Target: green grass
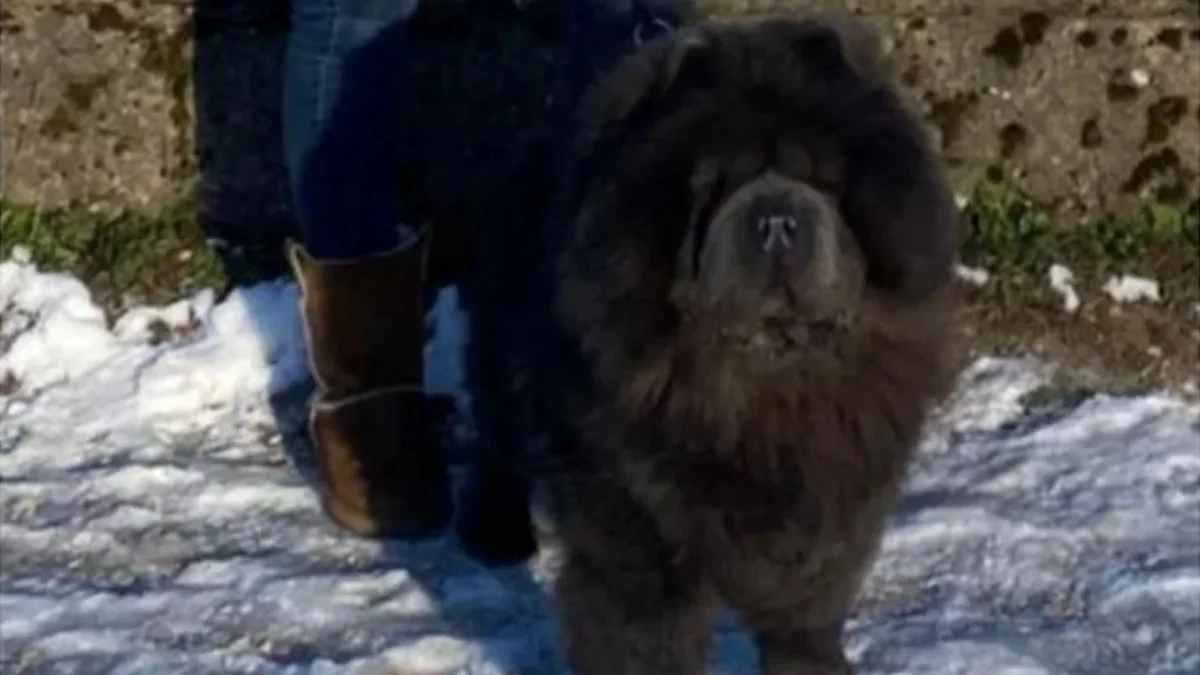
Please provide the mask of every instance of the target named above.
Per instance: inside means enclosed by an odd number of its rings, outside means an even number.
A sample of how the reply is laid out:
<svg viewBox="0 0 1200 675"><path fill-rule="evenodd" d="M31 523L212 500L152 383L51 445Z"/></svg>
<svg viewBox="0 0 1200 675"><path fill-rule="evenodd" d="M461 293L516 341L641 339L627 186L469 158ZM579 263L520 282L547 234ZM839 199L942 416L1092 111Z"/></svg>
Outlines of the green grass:
<svg viewBox="0 0 1200 675"><path fill-rule="evenodd" d="M113 216L96 215L80 208L44 210L25 205L0 203L0 255L7 257L14 246L24 246L40 268L71 273L87 283L103 307L116 310L133 302L164 301L206 286L223 288L226 280L220 259L212 248L206 245L189 204L182 202L156 213L125 213Z"/></svg>
<svg viewBox="0 0 1200 675"><path fill-rule="evenodd" d="M976 190L969 205L962 262L987 269L992 275L989 284L968 288L962 318L969 334L972 353L1035 354L1059 366L1055 381L1030 401L1031 405L1073 397L1083 390L1115 393L1164 387L1186 396L1198 367L1196 308L1200 302L1200 221L1196 214L1167 205L1148 203L1125 217L1109 217L1090 222L1065 222L1010 188L987 183ZM1162 301L1121 306L1110 301L1101 290L1110 277L1124 274L1146 277L1157 281ZM1082 304L1074 313L1063 312L1062 300L1049 286L1046 271L1057 262L1073 271Z"/></svg>
<svg viewBox="0 0 1200 675"><path fill-rule="evenodd" d="M1186 272L1177 263L1200 258L1200 218L1171 205L1147 203L1130 216L1122 218L1113 217L1069 226L1057 221L1050 211L1031 202L1014 189L986 182L978 187L968 207L968 227L962 255L965 262L1001 275L1043 274L1053 263L1060 263L1096 274L1142 273L1151 276L1159 272L1174 274ZM1168 258L1175 264L1164 264Z"/></svg>
<svg viewBox="0 0 1200 675"><path fill-rule="evenodd" d="M14 246L25 246L41 268L72 273L88 284L103 307L116 312L134 302L166 302L205 286L224 291L229 285L247 283L283 273L275 245L264 251L218 250L206 242L193 200L182 200L160 211L103 216L78 207L48 210L0 201L0 257L7 258ZM1002 278L1041 277L1052 263L1064 263L1079 275L1090 277L1120 273L1143 274L1177 286L1193 286L1200 271L1200 225L1196 214L1160 204L1147 204L1131 217L1068 226L1009 187L987 183L978 186L969 204L963 259L966 264L983 267Z"/></svg>
<svg viewBox="0 0 1200 675"><path fill-rule="evenodd" d="M33 206L0 201L0 258L7 259L15 246L21 246L28 250L32 259L42 269L65 272L77 276L89 286L101 306L112 314L136 303L165 303L206 287L224 292L231 283L254 282L278 272L278 266L259 265L241 249L223 250L210 245L198 221L195 205L191 200L182 200L156 212L147 213L127 212L114 215L101 215L76 207L44 210Z"/></svg>

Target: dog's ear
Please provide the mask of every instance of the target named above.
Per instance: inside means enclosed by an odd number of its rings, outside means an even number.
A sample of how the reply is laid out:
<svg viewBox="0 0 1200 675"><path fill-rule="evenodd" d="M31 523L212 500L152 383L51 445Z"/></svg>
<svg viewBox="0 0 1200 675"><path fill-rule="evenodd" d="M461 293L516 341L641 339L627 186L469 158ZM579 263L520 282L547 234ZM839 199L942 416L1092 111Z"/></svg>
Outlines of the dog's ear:
<svg viewBox="0 0 1200 675"><path fill-rule="evenodd" d="M815 20L806 20L798 24L790 37L789 43L797 59L807 72L823 74L838 74L846 70L849 66L843 47L841 36L834 27Z"/></svg>
<svg viewBox="0 0 1200 675"><path fill-rule="evenodd" d="M652 109L658 109L681 92L705 87L716 81L717 60L710 37L698 30L690 27L651 40L622 60L589 89L583 100L582 111L585 126L597 132L604 128L618 127L627 132L638 125L636 120L645 117Z"/></svg>
<svg viewBox="0 0 1200 675"><path fill-rule="evenodd" d="M961 240L960 221L951 190L938 159L917 119L904 111L896 101L881 99L874 113L879 124L863 129L852 142L846 188L841 201L841 211L846 223L858 241L868 265L868 279L876 289L893 298L920 301L937 292L950 281Z"/></svg>
<svg viewBox="0 0 1200 675"><path fill-rule="evenodd" d="M821 75L834 75L851 72L860 77L869 75L878 71L883 63L882 46L880 36L871 25L847 15L827 14L801 20L783 19L769 19L777 32L781 34L797 62L808 72Z"/></svg>

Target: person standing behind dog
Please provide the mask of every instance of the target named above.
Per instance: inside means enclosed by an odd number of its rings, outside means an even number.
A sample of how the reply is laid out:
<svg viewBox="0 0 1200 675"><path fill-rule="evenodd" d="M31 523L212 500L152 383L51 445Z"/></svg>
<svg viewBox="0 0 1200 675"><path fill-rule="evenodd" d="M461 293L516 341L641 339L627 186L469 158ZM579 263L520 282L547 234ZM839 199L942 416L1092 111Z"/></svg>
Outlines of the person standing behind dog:
<svg viewBox="0 0 1200 675"><path fill-rule="evenodd" d="M299 241L288 241L287 253L301 290L301 312L312 373L317 385L308 428L317 457L322 506L340 527L364 536L419 539L440 534L453 516L445 450L440 443L434 406L423 390L424 310L422 296L431 233L399 199L399 120L402 106L411 104L395 74L408 46L406 32L420 0L293 0L284 89L284 144L294 207L299 225ZM672 25L648 7L663 0L567 0L573 50L589 52L575 62L575 78L588 78L587 69L612 61L622 50Z"/></svg>

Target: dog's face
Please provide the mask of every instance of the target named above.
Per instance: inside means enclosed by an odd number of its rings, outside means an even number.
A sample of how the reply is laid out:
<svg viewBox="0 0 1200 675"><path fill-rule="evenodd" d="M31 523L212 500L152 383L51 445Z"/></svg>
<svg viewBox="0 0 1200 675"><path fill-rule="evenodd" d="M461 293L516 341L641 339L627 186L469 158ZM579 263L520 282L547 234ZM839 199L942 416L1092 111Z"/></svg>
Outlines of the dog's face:
<svg viewBox="0 0 1200 675"><path fill-rule="evenodd" d="M936 285L954 257L944 228L949 197L917 126L886 81L874 36L858 24L773 19L754 22L706 24L650 43L598 84L585 108L593 169L584 190L584 212L603 227L586 226L575 250L603 288L601 302L610 305L610 317L623 312L639 339L650 341L665 334L694 345L702 343L753 367L775 367L827 343L854 318L867 288L920 295Z"/></svg>
<svg viewBox="0 0 1200 675"><path fill-rule="evenodd" d="M864 271L859 250L839 211L842 159L835 149L784 134L764 124L755 143L747 147L702 146L695 159L687 190L691 206L682 233L671 233L677 247L670 301L679 313L681 331L692 337L703 335L714 340L720 348L734 350L760 366L779 366L835 334L839 323L851 320L862 291Z"/></svg>

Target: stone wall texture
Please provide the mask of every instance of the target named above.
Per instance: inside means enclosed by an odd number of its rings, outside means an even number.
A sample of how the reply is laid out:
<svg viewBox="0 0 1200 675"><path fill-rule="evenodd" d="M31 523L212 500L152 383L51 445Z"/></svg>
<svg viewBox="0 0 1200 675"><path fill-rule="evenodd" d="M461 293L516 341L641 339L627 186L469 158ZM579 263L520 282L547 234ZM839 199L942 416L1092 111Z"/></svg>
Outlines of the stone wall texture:
<svg viewBox="0 0 1200 675"><path fill-rule="evenodd" d="M4 199L52 206L82 202L94 209L153 208L199 185L207 215L229 226L263 230L289 227L279 139L279 100L287 4L244 0L5 0L0 11L0 100L3 104L2 175ZM817 9L850 10L876 22L888 37L903 83L927 118L959 190L966 193L983 177L1013 181L1038 199L1083 216L1125 212L1144 197L1194 206L1200 166L1200 0L699 0L707 14L735 15ZM554 53L553 39L534 27L463 26L437 18L438 7L423 10L414 29L426 51L410 68L415 92L430 101L416 115L444 130L417 133L430 155L454 157L424 173L447 180L456 167L485 163L521 124L537 117ZM436 142L458 143L452 152L432 147Z"/></svg>

